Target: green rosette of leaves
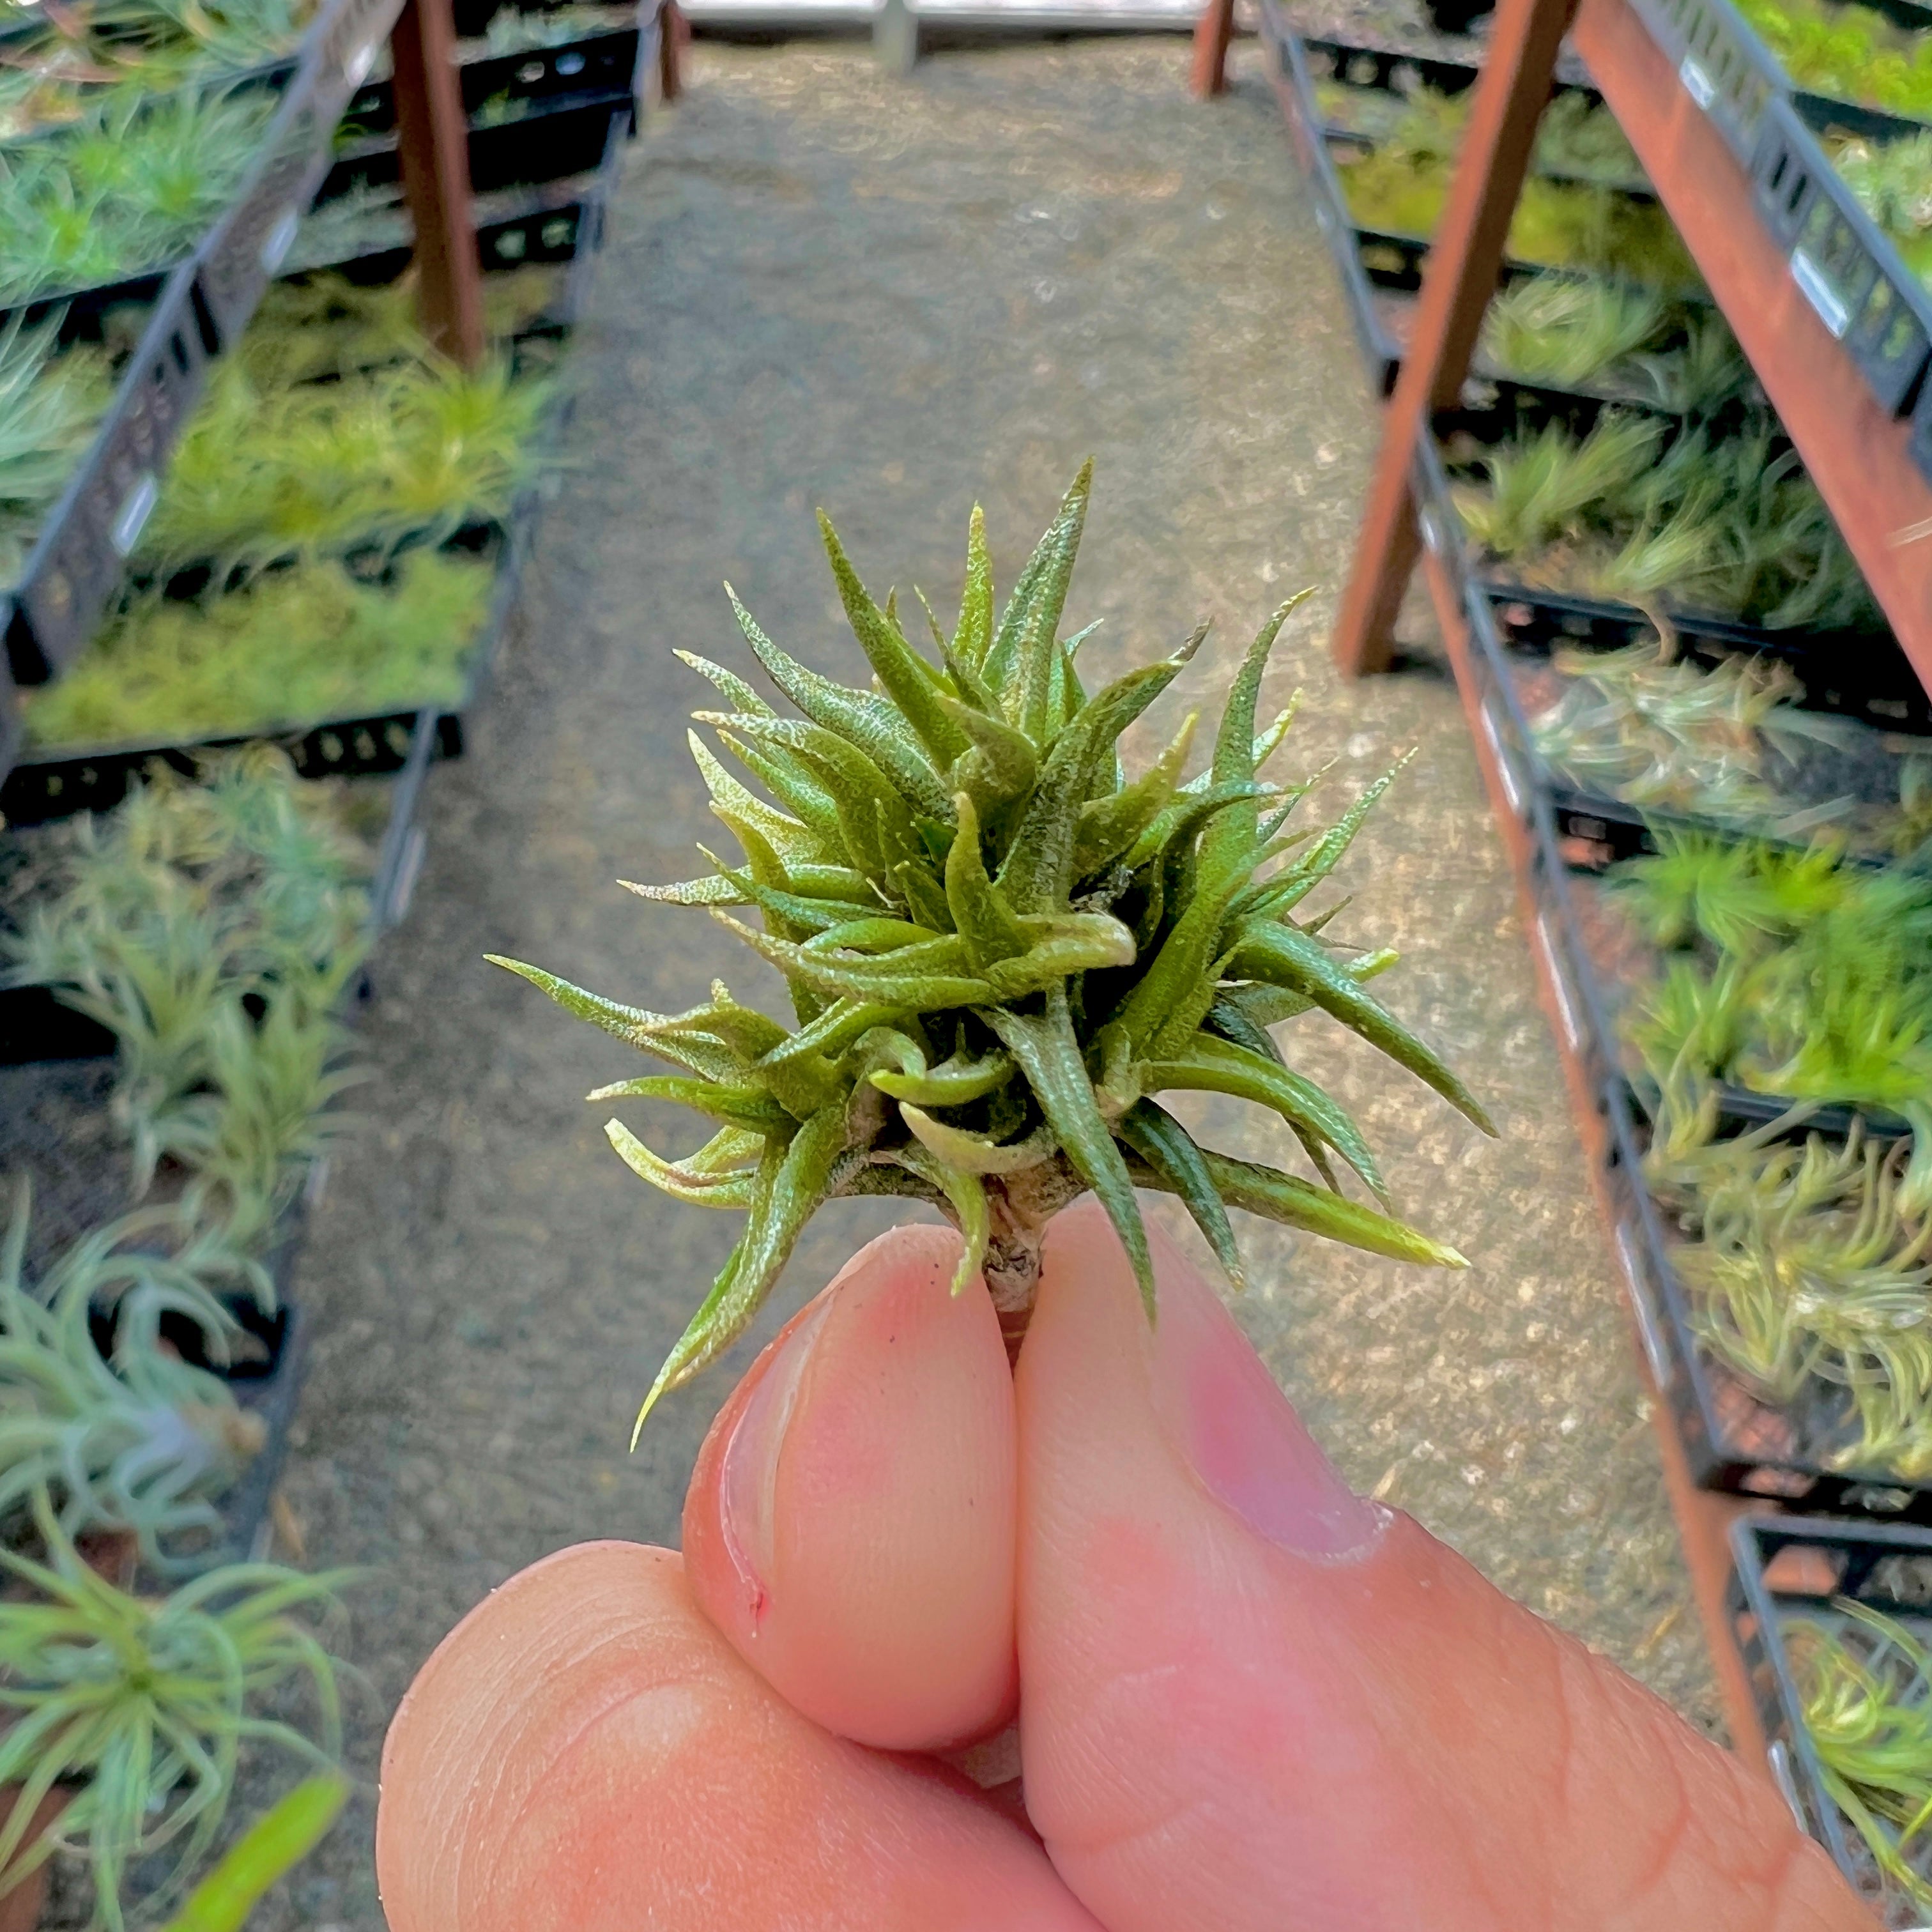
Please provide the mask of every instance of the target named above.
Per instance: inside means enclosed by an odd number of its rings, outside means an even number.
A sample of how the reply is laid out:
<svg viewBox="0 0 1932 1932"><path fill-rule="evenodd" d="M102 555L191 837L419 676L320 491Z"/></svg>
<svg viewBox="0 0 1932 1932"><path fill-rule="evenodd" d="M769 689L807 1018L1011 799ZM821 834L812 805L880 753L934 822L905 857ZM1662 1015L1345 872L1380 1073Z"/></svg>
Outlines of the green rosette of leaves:
<svg viewBox="0 0 1932 1932"><path fill-rule="evenodd" d="M1130 778L1118 755L1120 736L1175 680L1206 634L1204 625L1173 655L1087 693L1060 625L1088 500L1090 464L1075 482L998 615L980 512L972 514L962 610L949 638L927 610L938 663L911 646L892 600L874 602L822 515L822 535L848 618L875 675L869 692L834 683L779 650L732 596L738 622L758 662L801 716L781 716L731 671L688 655L728 706L696 714L766 796L734 777L695 732L690 742L717 814L742 850L694 881L631 888L648 898L706 908L784 976L797 1023L789 1028L716 985L708 1004L664 1016L602 998L535 966L496 958L573 1012L673 1067L593 1093L683 1102L717 1124L713 1137L684 1158L662 1158L614 1119L606 1134L638 1174L682 1201L746 1213L744 1234L657 1378L640 1415L717 1358L752 1320L812 1213L832 1196L874 1192L918 1198L940 1208L965 1238L954 1292L982 1274L1011 1341L1023 1331L1036 1282L1043 1226L1083 1191L1100 1196L1154 1311L1153 1269L1136 1188L1178 1195L1234 1282L1242 1277L1230 1207L1408 1262L1464 1266L1456 1252L1390 1215L1381 1167L1347 1112L1286 1060L1268 1028L1292 1016L1322 1010L1414 1074L1486 1132L1494 1129L1462 1082L1365 988L1394 954L1342 950L1300 909L1336 869L1392 772L1322 830L1288 826L1312 782L1277 787L1259 776L1293 714L1256 733L1257 693L1292 600L1268 619L1232 682L1206 772L1183 782L1196 720L1191 716L1148 770ZM1202 1148L1156 1096L1180 1090L1228 1094L1280 1115L1306 1151L1316 1181ZM1376 1205L1343 1193L1339 1170L1350 1170Z"/></svg>

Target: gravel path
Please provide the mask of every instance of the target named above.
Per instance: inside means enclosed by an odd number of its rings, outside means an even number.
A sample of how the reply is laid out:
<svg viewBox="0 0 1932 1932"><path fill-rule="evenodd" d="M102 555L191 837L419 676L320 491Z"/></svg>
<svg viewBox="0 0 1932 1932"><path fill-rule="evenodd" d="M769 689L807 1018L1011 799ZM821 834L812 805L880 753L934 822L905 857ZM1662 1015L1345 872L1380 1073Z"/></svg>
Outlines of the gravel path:
<svg viewBox="0 0 1932 1932"><path fill-rule="evenodd" d="M826 504L869 573L953 598L968 506L982 496L1005 578L1088 452L1100 482L1072 618L1105 617L1112 663L1166 650L1206 614L1217 641L1192 668L1192 695L1212 704L1253 625L1290 588L1322 586L1294 621L1271 697L1307 687L1293 762L1332 761L1337 801L1412 745L1420 751L1359 850L1349 932L1402 947L1389 998L1473 1075L1505 1124L1492 1144L1322 1022L1295 1048L1360 1113L1404 1202L1477 1260L1465 1276L1428 1275L1258 1229L1243 1322L1352 1479L1413 1511L1534 1607L1582 1632L1708 1724L1714 1700L1670 1527L1622 1312L1590 1204L1506 874L1451 688L1426 669L1353 690L1331 677L1323 651L1375 422L1336 286L1250 45L1230 98L1204 109L1185 97L1185 46L1166 40L948 55L894 84L855 46L698 50L692 92L638 148L574 370L584 398L504 671L464 762L433 775L428 862L410 921L378 959L381 993L365 1028L367 1134L338 1163L299 1276L319 1333L287 1492L310 1562L370 1565L349 1641L360 1667L358 1762L370 1772L387 1712L431 1646L486 1591L550 1549L601 1534L675 1540L683 1477L730 1370L666 1402L634 1457L624 1442L640 1392L730 1243L730 1226L662 1201L619 1166L580 1096L636 1063L481 960L502 950L659 1009L696 1001L717 971L749 992L758 977L703 918L641 905L613 882L686 875L706 820L681 716L707 697L670 648L734 657L724 578L796 653L849 676L858 661L815 550L812 507ZM262 1927L377 1932L366 1797ZM759 1330L761 1338L884 1214L851 1204L816 1224ZM687 1130L643 1108L633 1123L663 1145Z"/></svg>

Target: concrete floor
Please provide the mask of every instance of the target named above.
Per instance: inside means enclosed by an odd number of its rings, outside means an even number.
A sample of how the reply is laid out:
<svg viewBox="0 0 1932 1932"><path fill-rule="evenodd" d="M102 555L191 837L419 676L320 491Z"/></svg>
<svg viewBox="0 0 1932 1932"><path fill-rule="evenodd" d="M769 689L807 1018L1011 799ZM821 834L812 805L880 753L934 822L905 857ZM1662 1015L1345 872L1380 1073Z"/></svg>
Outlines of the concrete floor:
<svg viewBox="0 0 1932 1932"><path fill-rule="evenodd" d="M1274 697L1309 693L1288 765L1333 762L1337 802L1411 745L1420 752L1358 849L1348 933L1402 949L1388 997L1469 1072L1504 1125L1492 1144L1324 1021L1293 1041L1301 1063L1357 1108L1404 1201L1475 1260L1465 1276L1425 1274L1250 1226L1254 1283L1239 1316L1352 1479L1413 1512L1512 1592L1622 1660L1707 1726L1714 1700L1673 1539L1622 1311L1590 1203L1506 874L1451 688L1426 670L1350 689L1330 676L1323 650L1375 429L1339 294L1251 49L1228 99L1203 108L1185 96L1186 46L1172 39L950 55L893 83L856 46L698 51L688 99L656 122L636 152L573 372L584 400L504 670L464 762L433 775L428 862L410 921L378 960L382 994L365 1029L367 1132L338 1166L300 1271L319 1335L287 1490L311 1563L368 1564L347 1646L358 1666L357 1764L370 1774L392 1706L432 1645L488 1588L552 1548L596 1535L675 1541L684 1476L733 1366L666 1402L634 1457L624 1447L639 1396L727 1250L733 1229L647 1191L609 1153L583 1094L638 1063L481 961L502 950L658 1009L694 1002L716 972L750 992L759 975L702 916L642 905L613 882L686 876L710 824L683 743L682 713L709 696L670 652L740 653L718 580L730 577L771 632L802 657L850 676L859 662L815 550L812 507L826 505L868 574L955 598L967 508L981 496L1006 580L1083 455L1099 458L1098 492L1070 620L1106 616L1110 663L1153 655L1210 615L1217 640L1192 667L1191 694L1211 704L1246 634L1287 590L1318 584L1279 656ZM377 1930L367 1793L263 1924ZM814 1226L755 1340L821 1282L885 1212L847 1204ZM684 1125L641 1108L633 1122L660 1144L685 1144Z"/></svg>

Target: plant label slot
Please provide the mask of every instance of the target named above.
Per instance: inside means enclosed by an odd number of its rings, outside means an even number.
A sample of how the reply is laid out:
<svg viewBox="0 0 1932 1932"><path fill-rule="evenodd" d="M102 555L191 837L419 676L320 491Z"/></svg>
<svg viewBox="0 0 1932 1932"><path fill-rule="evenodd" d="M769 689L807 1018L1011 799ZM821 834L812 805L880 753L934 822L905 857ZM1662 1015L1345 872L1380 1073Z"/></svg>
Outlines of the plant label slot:
<svg viewBox="0 0 1932 1932"><path fill-rule="evenodd" d="M117 554L124 558L132 552L159 498L158 480L153 471L147 471L139 477L118 509L110 532L110 539Z"/></svg>
<svg viewBox="0 0 1932 1932"><path fill-rule="evenodd" d="M262 244L259 257L264 272L272 277L278 271L296 238L300 224L300 211L292 205L286 208Z"/></svg>
<svg viewBox="0 0 1932 1932"><path fill-rule="evenodd" d="M1809 1834L1810 1830L1799 1800L1790 1766L1789 1747L1785 1739L1772 1741L1767 1750L1767 1761L1773 1780L1801 1831Z"/></svg>
<svg viewBox="0 0 1932 1932"><path fill-rule="evenodd" d="M1850 322L1850 311L1822 271L1802 248L1794 249L1789 261L1792 279L1834 338L1841 340Z"/></svg>
<svg viewBox="0 0 1932 1932"><path fill-rule="evenodd" d="M1700 63L1693 55L1685 54L1677 70L1680 82L1700 110L1708 111L1717 94L1715 86Z"/></svg>
<svg viewBox="0 0 1932 1932"><path fill-rule="evenodd" d="M1626 1281L1633 1317L1653 1382L1660 1392L1666 1388L1671 1378L1670 1359L1659 1330L1637 1251L1637 1244L1628 1225L1619 1220L1615 1232L1616 1245Z"/></svg>

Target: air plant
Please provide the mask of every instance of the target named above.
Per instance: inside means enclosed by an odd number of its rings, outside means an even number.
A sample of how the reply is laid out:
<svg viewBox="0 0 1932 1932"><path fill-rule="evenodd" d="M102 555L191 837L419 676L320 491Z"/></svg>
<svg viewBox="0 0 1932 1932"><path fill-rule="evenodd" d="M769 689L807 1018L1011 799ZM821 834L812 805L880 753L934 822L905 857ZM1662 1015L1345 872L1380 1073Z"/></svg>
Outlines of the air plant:
<svg viewBox="0 0 1932 1932"><path fill-rule="evenodd" d="M1932 877L1910 868L1862 868L1824 844L1805 850L1658 831L1657 856L1628 862L1610 874L1610 884L1655 942L1670 950L1663 974L1626 1018L1626 1036L1654 1084L1662 1088L1683 1070L1731 1082L1755 1092L1901 1115L1913 1130L1914 1154L1901 1179L1900 1210L1917 1218L1932 1211Z"/></svg>
<svg viewBox="0 0 1932 1932"><path fill-rule="evenodd" d="M61 878L9 941L10 984L43 984L116 1034L118 1065L114 1113L130 1141L135 1190L145 1190L164 1157L185 1170L187 1199L206 1216L218 1216L232 1245L262 1240L299 1182L324 1129L315 1120L342 1083L331 1066L340 1040L332 1014L367 944L360 855L326 824L322 808L279 752L260 748L210 760L204 786L158 775L105 822L80 821Z"/></svg>
<svg viewBox="0 0 1932 1932"><path fill-rule="evenodd" d="M1610 409L1580 437L1558 423L1522 433L1481 455L1488 486L1461 485L1456 503L1474 540L1526 583L1658 607L1722 614L1775 628L1877 630L1883 622L1820 496L1768 418L1748 422L1733 435L1688 425L1671 437L1657 419Z"/></svg>
<svg viewBox="0 0 1932 1932"><path fill-rule="evenodd" d="M0 1786L17 1790L0 1831L0 1885L11 1888L59 1849L86 1861L94 1882L92 1926L123 1932L130 1872L152 1858L166 1861L160 1879L140 1902L148 1912L166 1908L215 1842L231 1804L242 1748L290 1759L310 1772L332 1770L340 1752L336 1666L301 1612L329 1610L348 1576L307 1576L270 1564L236 1564L209 1571L158 1599L124 1593L88 1568L41 1500L34 1513L47 1551L43 1561L0 1547L0 1567L33 1594L28 1600L0 1602L0 1706L13 1720L0 1734ZM28 1834L40 1802L63 1781L75 1787L56 1824L35 1841ZM307 1724L266 1714L304 1690L314 1708Z"/></svg>
<svg viewBox="0 0 1932 1932"><path fill-rule="evenodd" d="M1822 0L1739 0L1739 9L1799 87L1914 118L1932 120L1932 34L1899 28L1877 10L1861 6L1831 6Z"/></svg>
<svg viewBox="0 0 1932 1932"><path fill-rule="evenodd" d="M222 1528L213 1501L232 1486L264 1438L260 1419L243 1414L221 1378L184 1362L158 1343L160 1317L173 1312L197 1322L217 1350L236 1326L220 1297L253 1284L260 1271L216 1235L172 1208L147 1209L88 1232L33 1283L25 1275L29 1201L22 1183L0 1250L0 1520L17 1521L44 1492L64 1535L104 1532L132 1534L145 1560L164 1570L194 1567L194 1558L172 1553L183 1537L207 1541ZM116 1337L106 1354L96 1340L94 1323L111 1320Z"/></svg>
<svg viewBox="0 0 1932 1932"><path fill-rule="evenodd" d="M1480 346L1492 365L1512 374L1568 386L1594 380L1654 343L1665 328L1671 306L1660 292L1642 286L1546 273L1525 278L1496 294L1485 314Z"/></svg>
<svg viewBox="0 0 1932 1932"><path fill-rule="evenodd" d="M83 349L58 353L57 320L29 329L17 311L0 326L0 584L17 578L45 512L58 497L86 448L112 394L104 359Z"/></svg>
<svg viewBox="0 0 1932 1932"><path fill-rule="evenodd" d="M694 732L693 756L743 856L682 884L634 887L647 899L704 908L784 977L797 1024L790 1030L715 985L710 1001L683 1015L657 1015L597 997L537 967L499 959L573 1012L681 1071L622 1082L590 1096L681 1100L718 1124L697 1153L666 1160L614 1119L605 1132L638 1174L684 1201L747 1212L744 1235L656 1380L644 1411L718 1357L757 1312L811 1214L834 1195L883 1192L927 1200L952 1219L965 1238L955 1290L982 1272L1011 1340L1026 1325L1046 1222L1087 1189L1100 1196L1152 1309L1152 1265L1135 1186L1178 1194L1231 1277L1241 1274L1228 1205L1402 1259L1460 1266L1454 1251L1340 1191L1339 1166L1386 1204L1380 1166L1347 1113L1286 1060L1268 1027L1319 1007L1489 1128L1468 1090L1364 986L1393 956L1338 948L1321 916L1294 916L1338 865L1391 772L1326 830L1282 830L1313 781L1278 788L1258 776L1288 729L1291 712L1256 735L1256 706L1270 650L1294 601L1269 619L1233 679L1207 771L1184 784L1192 716L1150 769L1129 779L1117 749L1121 734L1177 679L1204 636L1088 695L1059 628L1088 499L1090 465L1077 478L998 618L981 514L973 512L961 617L949 638L930 616L939 666L912 649L890 596L883 608L863 587L829 521L820 529L848 621L878 680L874 692L848 688L806 668L770 640L732 594L738 622L756 658L803 716L780 716L734 672L684 653L726 706L696 715L769 795L748 790ZM1203 1149L1154 1096L1193 1089L1247 1098L1286 1120L1322 1184ZM732 916L734 907L757 908L762 930Z"/></svg>
<svg viewBox="0 0 1932 1932"><path fill-rule="evenodd" d="M1866 213L1892 239L1908 267L1923 282L1932 283L1932 131L1898 141L1881 143L1855 138L1836 146L1833 162Z"/></svg>
<svg viewBox="0 0 1932 1932"><path fill-rule="evenodd" d="M0 149L0 298L11 304L56 292L111 284L166 266L181 257L235 196L275 107L275 95L263 88L189 88L150 99L112 98L91 108L71 125Z"/></svg>
<svg viewBox="0 0 1932 1932"><path fill-rule="evenodd" d="M1659 205L1598 187L1532 176L1526 181L1511 224L1508 248L1514 259L1545 266L1615 274L1675 292L1700 293L1702 280L1681 239ZM1358 158L1338 160L1337 172L1352 218L1365 228L1427 239L1433 234L1447 199L1452 166L1447 162L1380 148Z"/></svg>
<svg viewBox="0 0 1932 1932"><path fill-rule="evenodd" d="M468 53L473 58L505 56L527 50L554 46L598 34L622 31L636 26L636 10L628 5L581 4L540 9L502 7L490 16L481 40L458 43L459 55Z"/></svg>
<svg viewBox="0 0 1932 1932"><path fill-rule="evenodd" d="M185 602L152 592L138 597L106 626L62 681L34 689L23 707L28 741L44 749L188 742L310 727L320 722L377 716L461 698L464 670L486 612L494 574L489 562L465 554L418 550L406 552L374 582L335 562L319 561L268 573L235 590Z"/></svg>
<svg viewBox="0 0 1932 1932"><path fill-rule="evenodd" d="M1858 1123L1842 1142L1811 1134L1800 1148L1790 1138L1810 1109L1801 1107L1750 1134L1718 1139L1716 1090L1688 1068L1677 1069L1664 1088L1645 1173L1690 1238L1672 1254L1700 1345L1736 1372L1758 1398L1801 1415L1809 1399L1829 1409L1821 1459L1829 1466L1922 1481L1932 1477L1932 1217L1906 1208L1901 1179L1909 1150L1873 1141Z"/></svg>
<svg viewBox="0 0 1932 1932"><path fill-rule="evenodd" d="M1818 1760L1826 1792L1863 1841L1883 1880L1905 1894L1921 1918L1932 1911L1932 1881L1925 1874L1928 1826L1932 1825L1932 1659L1919 1638L1900 1620L1849 1599L1838 1599L1830 1617L1783 1616L1779 1631L1799 1695L1802 1723Z"/></svg>
<svg viewBox="0 0 1932 1932"><path fill-rule="evenodd" d="M1530 721L1534 745L1554 774L1568 784L1648 809L1700 818L1738 831L1802 843L1822 827L1838 828L1864 850L1908 854L1918 844L1916 819L1905 805L1869 803L1858 790L1829 791L1808 782L1808 754L1838 754L1825 772L1898 770L1900 793L1914 784L1916 767L1885 752L1876 734L1854 722L1803 709L1800 680L1780 661L1745 652L1728 653L1709 669L1690 659L1672 659L1665 644L1654 638L1616 651L1559 650L1551 664L1566 685L1561 695Z"/></svg>
<svg viewBox="0 0 1932 1932"><path fill-rule="evenodd" d="M221 368L181 441L138 553L142 562L161 570L213 559L226 568L368 548L391 550L406 540L440 541L465 524L506 518L518 492L537 472L532 443L551 392L542 379L517 380L502 357L471 373L436 357L419 340L393 359L331 382L264 380L262 357L232 360Z"/></svg>

